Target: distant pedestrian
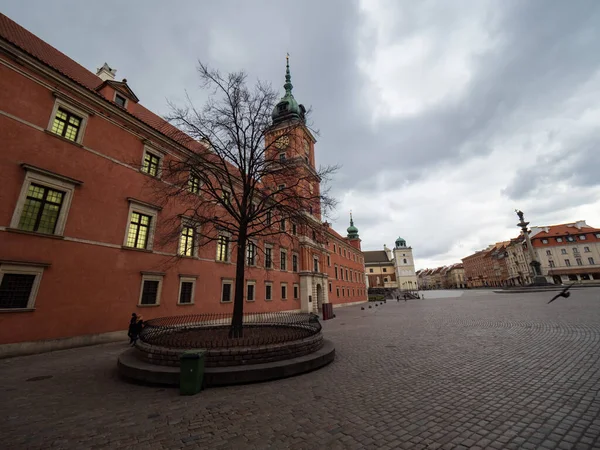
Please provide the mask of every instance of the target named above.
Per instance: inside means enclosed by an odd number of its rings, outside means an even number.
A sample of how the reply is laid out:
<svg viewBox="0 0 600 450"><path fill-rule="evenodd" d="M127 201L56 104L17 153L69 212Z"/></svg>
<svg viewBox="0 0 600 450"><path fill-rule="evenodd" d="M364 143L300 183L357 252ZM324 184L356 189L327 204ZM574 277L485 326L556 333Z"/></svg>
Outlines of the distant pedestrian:
<svg viewBox="0 0 600 450"><path fill-rule="evenodd" d="M143 316L139 315L141 316L137 316L137 320L133 326L133 331L131 339L132 339L132 346L135 346L141 332L145 325L143 320Z"/></svg>
<svg viewBox="0 0 600 450"><path fill-rule="evenodd" d="M137 315L136 313L132 313L129 326L128 329L128 336L130 339L129 345L133 345L135 340L134 337L136 335L137 319Z"/></svg>

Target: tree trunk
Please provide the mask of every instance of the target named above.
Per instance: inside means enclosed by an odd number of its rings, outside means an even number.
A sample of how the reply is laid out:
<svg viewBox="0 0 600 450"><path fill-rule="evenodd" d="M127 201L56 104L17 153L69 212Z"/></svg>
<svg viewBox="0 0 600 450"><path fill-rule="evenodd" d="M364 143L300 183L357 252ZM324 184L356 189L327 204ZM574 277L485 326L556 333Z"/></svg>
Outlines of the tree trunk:
<svg viewBox="0 0 600 450"><path fill-rule="evenodd" d="M245 264L247 239L245 230L240 229L237 245L236 277L235 282L234 303L233 314L229 334L229 338L238 338L243 337L243 319L245 272Z"/></svg>

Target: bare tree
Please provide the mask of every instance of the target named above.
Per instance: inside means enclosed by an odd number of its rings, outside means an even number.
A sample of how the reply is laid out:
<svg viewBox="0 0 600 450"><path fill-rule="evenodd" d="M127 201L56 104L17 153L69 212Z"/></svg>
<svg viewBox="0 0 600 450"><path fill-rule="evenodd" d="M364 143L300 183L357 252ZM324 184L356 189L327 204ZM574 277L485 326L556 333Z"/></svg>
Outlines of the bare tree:
<svg viewBox="0 0 600 450"><path fill-rule="evenodd" d="M218 257L227 255L235 247L236 265L233 315L229 335L234 338L243 336L243 316L246 261L259 250L254 242L273 237L293 241L298 234L320 239L323 234L321 216L333 208L335 202L320 184L336 171L337 167L313 168L305 153L305 136L312 136L307 124L305 108L300 105L300 113L273 125L272 114L275 108L287 102L285 96L278 104L276 92L268 85L259 81L251 89L246 85L246 73L240 72L224 75L200 62L198 70L203 87L210 90L209 99L201 109L196 108L188 97L185 107L171 104L170 122L186 134L186 138L178 137L189 151L164 163L161 176L164 182L157 184L159 198L164 202L180 199L172 204L186 205L168 220L170 230L162 236L178 243L180 253L186 254L191 248L217 241ZM288 65L286 91L291 96L291 83ZM189 225L182 234L180 224L182 220ZM287 157L282 156L280 149L283 143L286 147ZM190 238L183 237L186 232Z"/></svg>

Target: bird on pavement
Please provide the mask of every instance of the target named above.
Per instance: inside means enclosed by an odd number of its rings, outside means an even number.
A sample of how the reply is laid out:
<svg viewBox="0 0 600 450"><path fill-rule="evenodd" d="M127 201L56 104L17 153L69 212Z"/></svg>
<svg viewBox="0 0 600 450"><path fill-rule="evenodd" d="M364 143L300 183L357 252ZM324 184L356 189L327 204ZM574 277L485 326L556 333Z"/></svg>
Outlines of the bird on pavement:
<svg viewBox="0 0 600 450"><path fill-rule="evenodd" d="M566 287L559 293L552 298L548 303L548 304L560 297L568 298L569 297L571 293L567 291L574 285L574 283Z"/></svg>

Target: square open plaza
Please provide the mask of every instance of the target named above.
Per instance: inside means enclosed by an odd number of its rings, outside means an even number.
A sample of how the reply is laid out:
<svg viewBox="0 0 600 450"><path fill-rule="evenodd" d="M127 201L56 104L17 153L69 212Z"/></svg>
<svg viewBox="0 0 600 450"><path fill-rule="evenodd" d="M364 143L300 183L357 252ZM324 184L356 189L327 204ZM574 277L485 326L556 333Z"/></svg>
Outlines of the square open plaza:
<svg viewBox="0 0 600 450"><path fill-rule="evenodd" d="M427 291L425 300L389 300L379 306L355 306L339 309L335 320L323 322L324 333L336 343L336 359L326 367L304 375L266 383L209 389L194 397L181 397L176 389L133 385L118 379L114 362L126 344L115 343L1 360L2 386L0 393L1 432L4 448L133 448L310 449L321 448L346 449L596 449L600 444L600 351L600 288L574 290L568 299L560 298L548 305L552 293L496 294L486 291Z"/></svg>

